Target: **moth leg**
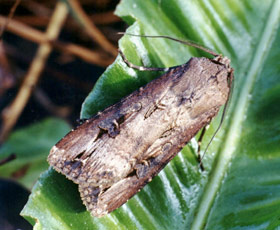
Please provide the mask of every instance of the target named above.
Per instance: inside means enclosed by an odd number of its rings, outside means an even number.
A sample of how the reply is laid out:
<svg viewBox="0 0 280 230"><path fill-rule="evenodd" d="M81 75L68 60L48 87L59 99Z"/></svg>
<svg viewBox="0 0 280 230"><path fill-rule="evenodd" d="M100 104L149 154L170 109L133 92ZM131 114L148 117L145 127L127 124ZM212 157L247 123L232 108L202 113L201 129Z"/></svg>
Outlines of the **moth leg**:
<svg viewBox="0 0 280 230"><path fill-rule="evenodd" d="M138 69L136 70L143 71L164 71L166 72L173 68L179 67L177 66L164 68L150 67L139 66L134 64L129 61L128 60L125 56L123 52L119 49L118 51L123 60L127 65L128 66L131 68Z"/></svg>
<svg viewBox="0 0 280 230"><path fill-rule="evenodd" d="M198 140L198 152L197 157L199 164L200 167L202 171L204 171L204 167L202 162L201 153L200 155L201 147L201 143L206 131L206 127L203 127L203 128L201 132L200 136Z"/></svg>

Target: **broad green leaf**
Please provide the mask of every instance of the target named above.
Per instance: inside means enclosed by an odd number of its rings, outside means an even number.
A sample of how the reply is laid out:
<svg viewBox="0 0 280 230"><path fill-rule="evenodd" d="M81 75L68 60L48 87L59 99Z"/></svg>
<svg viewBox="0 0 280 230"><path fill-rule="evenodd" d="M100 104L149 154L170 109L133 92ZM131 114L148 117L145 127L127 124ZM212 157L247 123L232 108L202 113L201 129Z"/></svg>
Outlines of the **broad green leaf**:
<svg viewBox="0 0 280 230"><path fill-rule="evenodd" d="M215 0L196 1L174 0L122 0L116 11L130 26L128 31L135 34L160 35L168 35L176 38L193 40L229 57L235 70L235 81L234 92L226 121L203 159L206 169L203 173L199 172L194 152L197 143L194 139L155 179L125 205L103 218L92 218L82 205L77 192L77 187L60 175L50 170L40 178L22 214L36 220L36 229L236 229L279 229L280 203L280 110L278 105L280 97L280 33L279 29L280 15L280 0L257 1L253 0ZM100 78L83 104L81 116L88 117L118 100L160 74L152 72L139 72L127 67L119 56ZM192 56L206 56L208 55L195 49L162 39L148 39L125 36L120 41L119 45L130 61L138 65L153 66L171 66L184 63ZM208 129L204 147L216 128L219 121L219 116Z"/></svg>
<svg viewBox="0 0 280 230"><path fill-rule="evenodd" d="M66 123L60 120L54 119L48 119L39 122L24 128L18 130L12 133L7 141L1 146L0 151L0 160L8 157L12 153L16 155L16 159L0 167L0 176L4 178L12 178L27 188L31 189L34 184L38 178L39 174L44 171L48 168L48 164L46 158L48 154L50 149L58 140L61 136L65 135L70 128Z"/></svg>

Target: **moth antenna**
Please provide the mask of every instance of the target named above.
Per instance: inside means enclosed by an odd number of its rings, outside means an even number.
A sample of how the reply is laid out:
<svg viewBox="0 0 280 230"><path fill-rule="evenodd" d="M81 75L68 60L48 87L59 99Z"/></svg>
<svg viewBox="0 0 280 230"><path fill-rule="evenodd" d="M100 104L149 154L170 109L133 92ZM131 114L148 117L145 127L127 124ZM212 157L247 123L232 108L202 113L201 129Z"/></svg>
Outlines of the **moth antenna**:
<svg viewBox="0 0 280 230"><path fill-rule="evenodd" d="M212 136L206 147L204 152L201 158L200 157L200 161L199 165L201 169L202 167L202 159L204 158L205 154L207 151L211 143L216 135L220 129L224 120L226 112L228 108L229 102L231 99L233 91L234 80L233 75L233 69L230 74L229 81L229 86L230 92L229 90L229 95L225 104L222 115L220 122L218 127Z"/></svg>
<svg viewBox="0 0 280 230"><path fill-rule="evenodd" d="M118 34L133 36L139 37L152 38L162 38L172 40L186 45L191 46L204 51L216 57L219 55L215 52L209 49L197 44L194 42L188 41L184 41L179 39L173 38L169 36L161 35L138 35L122 32L118 32Z"/></svg>
<svg viewBox="0 0 280 230"><path fill-rule="evenodd" d="M138 69L136 70L143 71L165 71L165 72L170 70L170 69L178 67L178 66L169 67L165 68L155 67L149 67L139 66L134 64L129 61L128 60L122 51L119 49L118 51L122 58L125 63L131 68Z"/></svg>

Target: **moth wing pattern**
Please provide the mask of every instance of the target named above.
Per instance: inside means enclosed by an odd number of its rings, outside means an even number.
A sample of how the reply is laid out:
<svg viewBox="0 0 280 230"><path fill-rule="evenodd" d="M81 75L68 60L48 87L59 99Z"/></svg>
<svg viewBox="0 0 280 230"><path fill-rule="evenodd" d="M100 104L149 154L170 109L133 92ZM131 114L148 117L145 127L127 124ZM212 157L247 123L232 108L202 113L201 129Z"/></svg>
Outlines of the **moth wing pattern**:
<svg viewBox="0 0 280 230"><path fill-rule="evenodd" d="M232 71L227 60L217 56L214 60L203 58L192 58L185 64L169 71L123 99L118 103L106 109L101 113L93 117L68 134L52 148L48 160L51 166L79 185L79 189L83 202L92 215L99 217L104 215L119 207L135 194L158 173L183 147L200 129L209 123L218 112L220 107L228 100L229 90L228 78Z"/></svg>
<svg viewBox="0 0 280 230"><path fill-rule="evenodd" d="M134 128L133 123L137 126L141 126L139 119L143 117L139 111L144 107L149 107L154 106L152 98L160 97L164 92L152 90L149 92L143 92L146 95L142 95L142 90L136 91L118 103L108 108L101 113L88 120L74 130L69 133L51 149L48 159L49 163L58 171L64 174L76 183L89 183L97 185L102 184L112 184L120 178L125 177L131 170L129 160L133 166L136 161L135 159L144 151L141 145L144 146L140 139L133 146L129 143L132 138L137 139L138 134L138 130ZM134 151L134 157L130 155ZM117 161L119 168L115 165ZM129 168L125 172L125 167ZM139 148L134 147L139 145ZM110 171L111 167L113 171Z"/></svg>

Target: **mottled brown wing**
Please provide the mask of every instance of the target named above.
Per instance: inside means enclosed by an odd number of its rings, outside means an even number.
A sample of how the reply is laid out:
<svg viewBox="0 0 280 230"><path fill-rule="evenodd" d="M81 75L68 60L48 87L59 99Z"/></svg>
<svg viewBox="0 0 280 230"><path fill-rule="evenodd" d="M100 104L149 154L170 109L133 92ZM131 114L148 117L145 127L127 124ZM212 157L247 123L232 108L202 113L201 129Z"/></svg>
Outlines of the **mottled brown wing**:
<svg viewBox="0 0 280 230"><path fill-rule="evenodd" d="M123 204L141 188L168 163L187 142L203 127L210 122L211 118L216 115L221 105L225 104L229 94L228 77L232 70L227 63L223 63L223 59L213 61L206 58L192 58L189 62L166 73L162 76L136 91L118 103L108 108L98 115L92 118L68 134L53 147L48 158L49 163L58 171L64 174L70 179L79 184L79 188L83 202L94 216L101 216L113 210Z"/></svg>
<svg viewBox="0 0 280 230"><path fill-rule="evenodd" d="M83 183L79 184L79 189L83 202L92 215L97 217L101 217L121 206L121 205L125 203L134 195L157 175L160 171L169 161L173 159L186 143L186 142L192 138L201 127L201 125L206 125L209 121L208 119L204 119L201 124L194 125L190 130L179 129L168 133L170 134L160 138L163 140L155 142L151 147L151 149L158 149L160 154L154 157L149 158L143 163L135 165L133 173L115 183L106 190L103 191L98 187ZM214 109L207 114L211 117L215 115L217 111Z"/></svg>

